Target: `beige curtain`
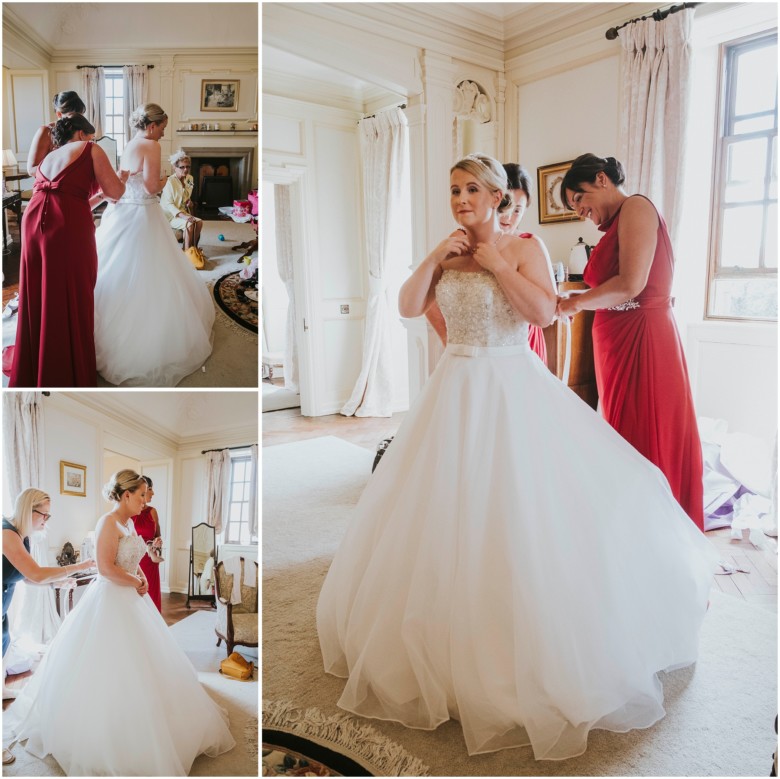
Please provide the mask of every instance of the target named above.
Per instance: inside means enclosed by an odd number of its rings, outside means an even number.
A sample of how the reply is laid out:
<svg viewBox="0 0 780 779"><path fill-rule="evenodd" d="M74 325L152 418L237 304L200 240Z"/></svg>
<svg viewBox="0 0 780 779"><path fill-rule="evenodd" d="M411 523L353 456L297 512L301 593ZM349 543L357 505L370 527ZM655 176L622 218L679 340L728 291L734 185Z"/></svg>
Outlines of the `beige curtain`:
<svg viewBox="0 0 780 779"><path fill-rule="evenodd" d="M122 67L124 86L124 124L128 142L134 135L135 131L129 124L130 116L136 107L144 105L147 101L148 87L148 65L133 65Z"/></svg>
<svg viewBox="0 0 780 779"><path fill-rule="evenodd" d="M207 466L207 501L206 522L214 527L217 534L222 531L223 517L226 511L229 499L230 460L230 453L228 449L206 452Z"/></svg>
<svg viewBox="0 0 780 779"><path fill-rule="evenodd" d="M288 297L288 307L285 334L285 341L283 361L284 385L286 389L297 394L299 389L298 353L295 332L296 311L295 306L290 195L289 186L276 184L274 192L275 223L278 273L285 286Z"/></svg>
<svg viewBox="0 0 780 779"><path fill-rule="evenodd" d="M88 67L82 69L83 87L83 94L86 107L86 118L94 125L96 132L96 138L100 138L104 135L105 119L105 72L103 67Z"/></svg>
<svg viewBox="0 0 780 779"><path fill-rule="evenodd" d="M684 9L657 22L650 18L620 28L622 79L620 141L619 157L626 169L626 186L630 192L643 194L652 200L667 222L673 243L677 232L681 210L682 177L689 98L692 50L691 39L694 9Z"/></svg>
<svg viewBox="0 0 780 779"><path fill-rule="evenodd" d="M406 117L401 108L393 108L361 121L359 125L360 144L363 168L364 216L369 287L363 344L363 354L361 370L349 400L340 411L344 415L387 417L392 415L393 386L391 373L392 349L390 326L391 312L387 294L386 267L391 260L388 254L392 231L398 228L396 223L400 212L408 145L408 129Z"/></svg>

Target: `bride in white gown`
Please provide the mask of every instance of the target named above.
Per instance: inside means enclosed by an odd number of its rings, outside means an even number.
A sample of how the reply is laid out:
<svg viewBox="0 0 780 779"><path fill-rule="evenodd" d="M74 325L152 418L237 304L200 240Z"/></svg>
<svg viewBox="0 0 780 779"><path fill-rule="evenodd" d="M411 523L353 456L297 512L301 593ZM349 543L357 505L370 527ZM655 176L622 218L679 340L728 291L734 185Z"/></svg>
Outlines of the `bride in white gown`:
<svg viewBox="0 0 780 779"><path fill-rule="evenodd" d="M136 135L124 148L120 168L130 171L124 196L106 209L96 233L98 272L94 296L95 312L95 338L97 370L111 384L129 386L175 386L185 377L201 367L211 352L215 310L209 291L179 247L156 198L168 179L161 177L161 154L159 139L163 137L168 118L157 104L147 104L136 109L131 116L131 125L136 128Z"/></svg>
<svg viewBox="0 0 780 779"><path fill-rule="evenodd" d="M132 470L122 470L104 488L105 498L116 501L114 509L99 520L96 531L98 576L63 623L42 662L18 698L4 714L4 723L32 754L42 759L51 754L68 776L187 776L196 757L202 753L212 757L232 749L235 743L228 728L226 713L211 699L198 680L195 671L146 592L148 586L138 562L146 552L145 542L136 534L132 520L145 506L146 482Z"/></svg>
<svg viewBox="0 0 780 779"><path fill-rule="evenodd" d="M420 316L436 298L447 322L448 346L366 487L324 583L317 607L317 628L326 671L347 679L338 706L357 714L432 730L451 717L460 721L469 755L531 744L536 759L564 759L584 753L590 729L625 730L650 727L665 714L659 672L695 662L716 554L673 497L664 476L546 368L527 346L527 322L545 326L554 316L556 298L543 253L531 242L500 234L496 211L506 187L503 168L493 159L476 154L452 168L451 206L465 233L445 238L403 286L398 306L403 316Z"/></svg>

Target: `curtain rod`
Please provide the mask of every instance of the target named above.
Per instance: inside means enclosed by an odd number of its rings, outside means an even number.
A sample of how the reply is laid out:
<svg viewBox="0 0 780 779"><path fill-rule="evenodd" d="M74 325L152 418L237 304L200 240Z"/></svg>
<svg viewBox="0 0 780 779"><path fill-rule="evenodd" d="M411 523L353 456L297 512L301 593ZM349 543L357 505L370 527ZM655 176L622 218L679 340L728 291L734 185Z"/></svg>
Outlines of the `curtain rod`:
<svg viewBox="0 0 780 779"><path fill-rule="evenodd" d="M402 110L407 108L407 106L405 103L397 106L398 108L402 109ZM376 117L376 114L375 114L363 117L363 119L374 118Z"/></svg>
<svg viewBox="0 0 780 779"><path fill-rule="evenodd" d="M228 450L245 449L250 448L251 446L257 444L249 444L245 445L242 445L226 447L218 448L216 449L202 450L201 454L204 454L210 452L222 451L226 449Z"/></svg>
<svg viewBox="0 0 780 779"><path fill-rule="evenodd" d="M669 15L688 8L694 8L702 4L701 2L684 2L680 5L674 5L664 11L658 9L647 16L632 19L615 27L610 28L606 31L605 36L608 40L615 40L618 36L618 30L626 26L651 18L658 22L664 19Z"/></svg>
<svg viewBox="0 0 780 779"><path fill-rule="evenodd" d="M129 65L78 65L76 69L91 68L97 68L101 67L106 68L119 68L126 67ZM154 65L146 65L147 68L152 69L154 68Z"/></svg>

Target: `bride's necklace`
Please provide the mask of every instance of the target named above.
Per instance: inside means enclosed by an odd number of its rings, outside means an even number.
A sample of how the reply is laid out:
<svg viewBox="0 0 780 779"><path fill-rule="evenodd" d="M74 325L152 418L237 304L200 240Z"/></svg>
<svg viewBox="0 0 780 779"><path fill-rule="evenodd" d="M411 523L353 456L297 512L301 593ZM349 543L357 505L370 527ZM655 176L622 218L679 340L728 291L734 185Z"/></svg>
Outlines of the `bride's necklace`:
<svg viewBox="0 0 780 779"><path fill-rule="evenodd" d="M504 234L503 232L499 232L498 237L490 243L493 246L497 246ZM469 251L473 254L476 250L477 247L470 244L469 247Z"/></svg>

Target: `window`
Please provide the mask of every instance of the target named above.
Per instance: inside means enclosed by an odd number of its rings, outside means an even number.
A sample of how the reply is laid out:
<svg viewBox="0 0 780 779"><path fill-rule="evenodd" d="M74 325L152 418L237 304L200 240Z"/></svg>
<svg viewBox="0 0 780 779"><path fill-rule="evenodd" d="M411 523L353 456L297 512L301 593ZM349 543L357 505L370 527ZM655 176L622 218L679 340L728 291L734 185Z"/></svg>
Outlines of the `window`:
<svg viewBox="0 0 780 779"><path fill-rule="evenodd" d="M245 449L231 451L230 488L227 520L223 529L223 543L245 545L257 543L257 535L250 535L250 509L251 475L252 465L249 450Z"/></svg>
<svg viewBox="0 0 780 779"><path fill-rule="evenodd" d="M124 119L124 80L121 68L105 68L105 86L106 116L104 133L117 141L117 155L121 156L124 146L128 140L126 136L127 130Z"/></svg>
<svg viewBox="0 0 780 779"><path fill-rule="evenodd" d="M774 32L722 45L722 80L719 136L717 140L717 172L714 186L710 241L710 260L706 316L710 318L777 321L777 67L777 34Z"/></svg>

